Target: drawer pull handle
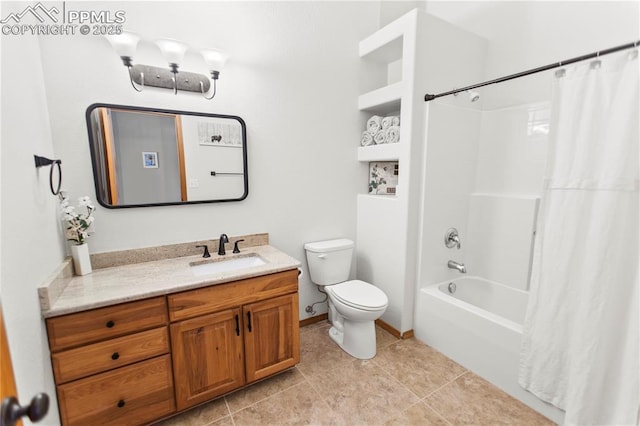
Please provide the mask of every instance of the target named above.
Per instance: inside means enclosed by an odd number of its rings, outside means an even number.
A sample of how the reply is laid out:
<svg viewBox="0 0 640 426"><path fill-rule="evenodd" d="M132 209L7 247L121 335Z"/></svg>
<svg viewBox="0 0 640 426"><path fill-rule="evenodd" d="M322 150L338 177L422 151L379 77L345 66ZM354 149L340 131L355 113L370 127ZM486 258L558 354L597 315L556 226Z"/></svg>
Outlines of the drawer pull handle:
<svg viewBox="0 0 640 426"><path fill-rule="evenodd" d="M111 357L112 360L118 360L120 356L118 352L114 352Z"/></svg>
<svg viewBox="0 0 640 426"><path fill-rule="evenodd" d="M106 327L109 328L111 328L115 326L115 322L111 320L110 320L106 323Z"/></svg>
<svg viewBox="0 0 640 426"><path fill-rule="evenodd" d="M123 400L119 400L116 407L121 408L125 406L125 401Z"/></svg>
<svg viewBox="0 0 640 426"><path fill-rule="evenodd" d="M247 312L248 322L248 331L250 332L252 331L251 314L250 312Z"/></svg>
<svg viewBox="0 0 640 426"><path fill-rule="evenodd" d="M239 315L236 314L235 316L236 328L236 332L237 336L240 336L239 319Z"/></svg>

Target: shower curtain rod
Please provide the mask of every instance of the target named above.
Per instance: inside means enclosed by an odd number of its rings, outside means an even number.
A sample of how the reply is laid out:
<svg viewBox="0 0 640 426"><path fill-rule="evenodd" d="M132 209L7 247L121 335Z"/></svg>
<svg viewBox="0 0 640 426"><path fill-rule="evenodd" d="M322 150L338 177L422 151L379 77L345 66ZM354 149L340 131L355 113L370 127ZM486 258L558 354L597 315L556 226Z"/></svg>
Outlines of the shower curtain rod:
<svg viewBox="0 0 640 426"><path fill-rule="evenodd" d="M425 94L424 99L427 102L437 98L470 90L481 87L506 81L537 73L577 62L598 57L604 55L635 47L639 46L640 40L637 41L585 55L547 65L488 81L457 89L437 94Z"/></svg>

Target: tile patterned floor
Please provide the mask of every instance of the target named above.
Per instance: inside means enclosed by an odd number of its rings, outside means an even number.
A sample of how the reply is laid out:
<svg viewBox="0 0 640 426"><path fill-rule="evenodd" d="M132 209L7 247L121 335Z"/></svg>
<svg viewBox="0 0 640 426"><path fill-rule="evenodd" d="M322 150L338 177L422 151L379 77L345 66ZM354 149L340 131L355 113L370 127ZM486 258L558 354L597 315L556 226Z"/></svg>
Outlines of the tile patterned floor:
<svg viewBox="0 0 640 426"><path fill-rule="evenodd" d="M398 340L380 328L376 328L378 352L374 360L362 361L350 357L331 341L328 335L328 323L325 321L301 328L301 361L298 366L271 378L161 422L156 426L257 425L480 425L552 425L552 422L438 352L414 339Z"/></svg>

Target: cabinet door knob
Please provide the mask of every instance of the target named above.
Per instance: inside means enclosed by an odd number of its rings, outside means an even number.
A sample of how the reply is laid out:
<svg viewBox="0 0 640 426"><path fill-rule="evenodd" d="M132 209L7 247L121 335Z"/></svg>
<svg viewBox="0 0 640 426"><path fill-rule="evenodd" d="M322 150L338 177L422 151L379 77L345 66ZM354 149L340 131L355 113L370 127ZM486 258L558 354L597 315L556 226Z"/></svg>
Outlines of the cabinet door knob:
<svg viewBox="0 0 640 426"><path fill-rule="evenodd" d="M106 327L109 328L111 328L115 326L115 322L111 320L110 320L106 323Z"/></svg>
<svg viewBox="0 0 640 426"><path fill-rule="evenodd" d="M118 352L114 352L111 357L113 361L114 360L118 360L120 356Z"/></svg>
<svg viewBox="0 0 640 426"><path fill-rule="evenodd" d="M123 400L119 400L116 407L121 408L125 406L125 401Z"/></svg>

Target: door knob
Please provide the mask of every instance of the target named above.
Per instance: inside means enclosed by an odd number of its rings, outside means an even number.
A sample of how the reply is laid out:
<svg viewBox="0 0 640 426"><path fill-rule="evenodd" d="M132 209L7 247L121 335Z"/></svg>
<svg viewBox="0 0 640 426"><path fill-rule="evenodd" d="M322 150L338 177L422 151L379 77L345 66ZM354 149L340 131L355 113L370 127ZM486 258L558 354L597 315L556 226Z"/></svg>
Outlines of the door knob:
<svg viewBox="0 0 640 426"><path fill-rule="evenodd" d="M4 426L13 426L17 420L26 415L32 422L36 422L42 419L47 414L49 406L49 396L45 393L40 393L32 398L29 405L22 407L19 402L15 397L8 397L3 399L0 411L0 424Z"/></svg>

